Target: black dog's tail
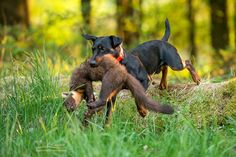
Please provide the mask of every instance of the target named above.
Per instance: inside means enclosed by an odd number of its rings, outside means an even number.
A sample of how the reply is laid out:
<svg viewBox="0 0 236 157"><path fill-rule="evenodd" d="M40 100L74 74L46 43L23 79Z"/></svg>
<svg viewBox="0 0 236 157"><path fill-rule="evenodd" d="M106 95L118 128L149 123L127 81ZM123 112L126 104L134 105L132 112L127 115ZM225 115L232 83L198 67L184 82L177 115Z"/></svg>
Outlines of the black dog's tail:
<svg viewBox="0 0 236 157"><path fill-rule="evenodd" d="M168 19L169 18L166 18L165 23L165 32L163 38L162 36L162 41L168 41L170 34L170 25Z"/></svg>
<svg viewBox="0 0 236 157"><path fill-rule="evenodd" d="M126 84L128 88L131 92L133 96L138 104L143 105L149 110L154 111L152 112L157 112L165 114L172 114L174 111L172 107L168 105L161 105L160 103L156 102L155 102L146 96L144 88L142 86L132 75L128 74L127 80Z"/></svg>

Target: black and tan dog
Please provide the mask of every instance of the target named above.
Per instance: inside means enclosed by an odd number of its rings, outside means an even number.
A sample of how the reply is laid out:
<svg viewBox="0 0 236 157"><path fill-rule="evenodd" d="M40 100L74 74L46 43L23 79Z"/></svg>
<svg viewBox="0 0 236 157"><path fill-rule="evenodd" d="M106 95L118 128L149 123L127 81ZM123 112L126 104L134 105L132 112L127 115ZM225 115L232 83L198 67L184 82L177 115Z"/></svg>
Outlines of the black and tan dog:
<svg viewBox="0 0 236 157"><path fill-rule="evenodd" d="M161 105L160 103L152 101L151 99L146 96L145 91L145 90L138 80L128 73L125 66L121 65L118 60L114 58L114 56L110 54L107 54L96 58L96 61L99 66L104 72L103 78L102 81L102 85L99 97L99 100L93 102L89 104L89 108L87 112L85 114L85 122L89 119L90 119L92 115L100 110L105 106L107 102L111 101L113 97L117 95L122 89L126 88L130 90L132 94L135 99L136 105L139 106L139 105L143 106L149 110L165 114L172 114L174 111L172 107L168 105ZM112 110L111 112L112 106L110 106L108 112L107 110L106 123L110 122L109 121L111 116ZM108 105L112 105L112 102L111 104Z"/></svg>
<svg viewBox="0 0 236 157"><path fill-rule="evenodd" d="M88 103L94 100L93 92L92 81L102 80L103 74L102 70L98 67L94 67L96 64L95 58L90 58L83 63L77 68L73 72L71 77L70 86L70 92L64 92L62 97L66 98L65 105L69 111L73 111L80 102L84 97ZM93 47L92 49L94 53L93 57L101 54L101 56L107 53L113 54L122 64L126 66L127 71L137 79L141 83L145 90L148 88L149 78L148 74L142 63L138 57L134 55L130 54L125 54L121 45L121 39L117 37L113 36L105 37L104 38L100 37L101 41L96 37L92 36L84 35L85 38L93 41ZM164 35L162 39L163 41L167 41L170 35L170 28L168 20L166 20L165 23L166 30ZM72 99L77 99L75 104L75 100Z"/></svg>
<svg viewBox="0 0 236 157"><path fill-rule="evenodd" d="M98 37L86 34L87 35L83 35L84 38L93 42L92 50L93 54L90 61L91 66L97 66L96 58L102 56L106 54L112 54L118 58L118 59L122 58L121 64L126 66L128 72L138 79L142 84L142 82L139 78L139 76L135 67L139 67L139 63L135 63L132 56L137 56L145 68L148 74L150 75L154 73L160 73L162 70L162 76L160 84L160 89L167 89L167 72L168 66L173 70L179 71L187 68L191 75L194 82L198 84L200 83L200 78L189 60L183 62L178 53L176 48L174 46L167 42L170 34L170 27L167 19L165 23L166 25L166 30L162 40L151 40L139 45L128 53L127 54L125 50L122 46L122 39L116 36L104 36ZM145 88L148 85L144 85Z"/></svg>
<svg viewBox="0 0 236 157"><path fill-rule="evenodd" d="M91 58L87 60L74 70L71 77L70 86L70 92L63 92L62 96L65 100L64 104L68 111L74 111L80 103L82 99L86 99L87 103L91 103L94 99L95 101L93 93L92 81L102 81L103 73L100 67L96 67L96 63L95 58ZM137 56L130 54L126 55L123 50L124 49L120 46L121 42L121 39L117 37L113 36L105 37L99 42L97 41L97 37L92 36L84 35L84 37L93 41L94 43L92 49L95 57L97 53L102 56L107 53L112 54L116 57L119 62L126 66L127 71L137 79L141 83L145 90L147 90L150 79L148 74L145 68L140 60ZM170 30L168 20L166 20L165 24L166 28L165 33L162 39L164 41L168 40L170 34ZM147 112L145 108L141 106L137 106L140 114L144 117ZM116 98L114 95L113 102Z"/></svg>
<svg viewBox="0 0 236 157"><path fill-rule="evenodd" d="M199 83L200 79L189 61L186 61L185 67L180 58L175 48L166 42L168 40L170 33L170 29L169 24L167 19L166 21L166 30L162 40L156 40L152 41L142 44L135 48L136 49L131 50L132 54L128 53L126 54L123 49L121 45L122 41L120 38L113 36L101 37L97 37L85 35L85 39L86 38L93 41L93 47L92 49L94 53L93 57L83 63L80 67L75 69L73 73L71 78L70 89L71 93L65 93L63 97L68 97L64 103L68 110L72 110L72 112L84 97L87 101L89 103L94 100L92 84L92 81L102 80L104 74L101 72L101 68L93 66L97 64L95 59L98 57L108 53L112 54L124 65L125 65L128 72L137 79L138 79L145 89L147 89L149 80L146 70L151 74L155 72L160 72L160 69L162 69L162 77L160 85L161 90L167 87L166 77L167 73L167 68L166 62L173 62L172 64L172 68L181 69L186 67L190 72L195 82ZM137 106L139 112L141 116L145 116L147 111L143 106ZM144 58L146 57L155 58L157 58L157 63L152 63L156 66L152 66L151 61L149 66L148 58ZM136 55L132 55L136 53L139 57L143 55L142 59L146 66L145 69L142 63ZM163 45L167 50L158 50L161 49L159 45ZM149 55L148 49L153 50ZM168 50L169 48L170 52L162 53ZM174 59L172 59L176 57L176 63L174 63ZM154 52L155 48L157 48L157 53ZM162 61L158 67L159 61ZM173 51L174 54L169 54ZM115 101L115 96L112 100ZM156 42L160 44L155 45ZM163 57L165 59L159 59ZM167 49L168 45L170 47ZM139 49L144 51L139 51ZM167 60L165 63L164 60Z"/></svg>

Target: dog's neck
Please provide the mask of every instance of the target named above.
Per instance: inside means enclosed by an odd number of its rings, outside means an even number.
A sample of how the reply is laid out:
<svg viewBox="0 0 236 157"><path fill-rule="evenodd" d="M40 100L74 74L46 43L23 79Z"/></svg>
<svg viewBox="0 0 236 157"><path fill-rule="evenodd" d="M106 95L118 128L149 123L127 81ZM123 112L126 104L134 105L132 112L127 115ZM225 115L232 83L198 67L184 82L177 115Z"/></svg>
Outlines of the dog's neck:
<svg viewBox="0 0 236 157"><path fill-rule="evenodd" d="M125 55L124 49L123 48L121 43L116 49L119 53L118 52L118 57L116 59L120 62L124 59Z"/></svg>
<svg viewBox="0 0 236 157"><path fill-rule="evenodd" d="M100 65L106 72L108 70L115 67L120 66L120 65L119 61L115 58L113 57L115 56L109 55L104 55L102 58Z"/></svg>

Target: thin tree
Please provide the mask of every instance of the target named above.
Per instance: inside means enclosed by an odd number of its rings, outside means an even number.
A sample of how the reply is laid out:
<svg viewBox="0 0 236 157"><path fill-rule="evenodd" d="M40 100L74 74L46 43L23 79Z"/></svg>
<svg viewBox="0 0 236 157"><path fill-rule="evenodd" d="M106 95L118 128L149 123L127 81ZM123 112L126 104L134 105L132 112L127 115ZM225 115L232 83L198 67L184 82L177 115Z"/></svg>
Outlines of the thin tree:
<svg viewBox="0 0 236 157"><path fill-rule="evenodd" d="M189 45L190 52L190 56L192 60L192 61L196 60L197 54L195 40L195 18L194 13L193 0L188 0L187 2L188 8L188 12L189 28L189 39L190 47Z"/></svg>
<svg viewBox="0 0 236 157"><path fill-rule="evenodd" d="M142 2L142 0L116 0L117 10L117 32L119 36L121 36L126 44L129 45L132 43L138 42L141 28L142 12L141 8Z"/></svg>
<svg viewBox="0 0 236 157"><path fill-rule="evenodd" d="M228 47L229 43L229 30L227 20L227 0L210 0L211 18L211 42L213 47L216 51L217 55L220 55L219 52L220 49L224 49Z"/></svg>
<svg viewBox="0 0 236 157"><path fill-rule="evenodd" d="M236 1L234 1L234 47L236 50Z"/></svg>
<svg viewBox="0 0 236 157"><path fill-rule="evenodd" d="M16 25L22 26L28 28L30 24L30 18L28 4L27 0L0 0L0 41L0 46L1 44L3 45L0 50L0 64L2 64L6 49L5 45L4 47L5 41L6 40L3 40L7 34L7 26L11 26Z"/></svg>
<svg viewBox="0 0 236 157"><path fill-rule="evenodd" d="M81 11L83 19L83 29L85 29L86 33L90 33L91 29L90 31L91 21L91 0L81 0Z"/></svg>
<svg viewBox="0 0 236 157"><path fill-rule="evenodd" d="M0 3L0 24L3 25L14 25L18 24L23 25L27 27L29 27L30 23L30 16L29 11L28 4L27 0L1 0Z"/></svg>
<svg viewBox="0 0 236 157"><path fill-rule="evenodd" d="M82 29L82 33L87 33L87 34L91 33L91 0L81 0L81 11L83 20ZM81 49L81 53L80 53L82 57L86 57L85 56L90 54L88 53L86 53L90 51L87 51L87 47L85 46L87 42L84 40L82 40L83 43Z"/></svg>

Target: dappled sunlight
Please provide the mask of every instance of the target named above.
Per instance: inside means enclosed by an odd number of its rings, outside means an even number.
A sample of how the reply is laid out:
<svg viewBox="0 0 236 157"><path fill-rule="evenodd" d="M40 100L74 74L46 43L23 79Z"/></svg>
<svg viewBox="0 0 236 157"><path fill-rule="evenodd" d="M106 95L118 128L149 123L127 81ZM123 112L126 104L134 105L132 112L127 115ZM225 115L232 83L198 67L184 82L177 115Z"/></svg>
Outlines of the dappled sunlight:
<svg viewBox="0 0 236 157"><path fill-rule="evenodd" d="M186 15L188 11L188 6L185 0L166 1L162 0L158 1L152 0L147 0L140 5L139 3L133 3L134 12L131 18L124 18L123 26L117 24L117 19L120 13L117 13L117 3L112 1L105 0L97 1L91 1L90 20L89 24L84 23L84 18L81 11L82 1L74 0L67 1L61 0L54 1L40 0L30 0L28 3L29 7L30 23L30 28L21 30L22 27L4 27L5 33L1 42L4 46L6 53L3 53L3 61L9 61L10 52L20 60L21 54L25 51L31 51L35 48L40 48L44 47L51 53L56 50L61 55L63 59L65 55L82 58L87 57L91 55L90 48L90 44L81 37L81 32L86 32L98 35L115 35L124 28L125 31L135 35L138 31L138 38L134 37L132 42L124 40L124 47L129 50L134 47L139 43L155 39L161 39L164 33L164 21L166 17L170 20L171 32L169 42L174 45L182 56L186 56L189 60L192 47L189 41L189 31L190 27L188 18ZM216 63L213 57L216 52L211 45L211 35L210 8L208 3L200 1L195 1L191 3L194 9L195 23L195 43L197 54L194 63L198 67L201 74L206 75L212 71L221 71L221 66L215 67ZM225 50L221 51L224 55L224 62L228 62L232 60L231 53L233 55L235 51L234 15L233 0L227 2L228 7L229 45ZM235 71L233 65L234 60L229 66L231 70ZM138 24L139 16L142 16L142 24ZM137 27L133 25L141 25ZM207 61L205 58L207 55Z"/></svg>
<svg viewBox="0 0 236 157"><path fill-rule="evenodd" d="M72 42L76 36L75 32L79 33L78 30L79 25L78 21L79 17L81 19L78 12L79 4L76 0L69 1L65 3L66 2L62 0L56 1L44 1L46 0L35 1L33 0L31 4L32 8L31 10L32 18L31 20L34 25L35 23L35 28L39 27L41 30L43 35L42 38L38 39L39 40L43 40L48 42L52 42L59 46L61 46L66 43Z"/></svg>

